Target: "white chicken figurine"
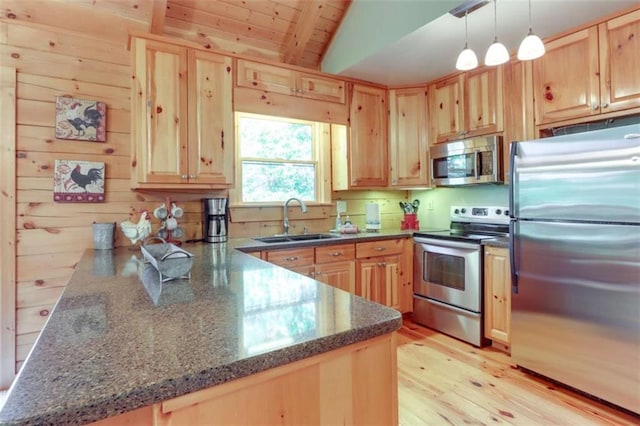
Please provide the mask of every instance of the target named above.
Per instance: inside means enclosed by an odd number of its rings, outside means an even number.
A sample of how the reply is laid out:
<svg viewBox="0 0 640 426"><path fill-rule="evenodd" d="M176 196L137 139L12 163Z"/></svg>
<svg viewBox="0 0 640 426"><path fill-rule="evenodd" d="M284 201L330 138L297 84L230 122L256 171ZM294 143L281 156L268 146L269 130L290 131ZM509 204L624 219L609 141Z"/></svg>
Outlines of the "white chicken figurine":
<svg viewBox="0 0 640 426"><path fill-rule="evenodd" d="M123 233L131 242L135 246L138 241L142 243L152 232L152 227L148 211L142 210L140 218L137 224L127 220L120 223L120 227Z"/></svg>

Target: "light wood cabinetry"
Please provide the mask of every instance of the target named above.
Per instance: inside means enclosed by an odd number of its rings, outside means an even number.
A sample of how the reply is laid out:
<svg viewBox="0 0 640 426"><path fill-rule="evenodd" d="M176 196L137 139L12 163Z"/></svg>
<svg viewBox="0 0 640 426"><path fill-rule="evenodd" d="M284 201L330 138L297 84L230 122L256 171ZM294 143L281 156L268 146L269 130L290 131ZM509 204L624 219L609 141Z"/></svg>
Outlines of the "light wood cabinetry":
<svg viewBox="0 0 640 426"><path fill-rule="evenodd" d="M640 65L640 42L637 36L640 32L640 9L597 25L592 26L552 41L546 44L546 54L533 62L533 67L536 125L619 112L640 106L640 76L637 70Z"/></svg>
<svg viewBox="0 0 640 426"><path fill-rule="evenodd" d="M503 67L499 67L483 68L457 75L433 84L429 88L429 110L431 126L430 144L494 133L503 132Z"/></svg>
<svg viewBox="0 0 640 426"><path fill-rule="evenodd" d="M174 189L183 188L228 188L234 185L234 135L232 101L232 58L152 40L133 38L132 43L134 77L132 88L132 188Z"/></svg>
<svg viewBox="0 0 640 426"><path fill-rule="evenodd" d="M348 292L355 293L355 248L354 244L341 244L343 245L315 247L315 263L314 278L317 280Z"/></svg>
<svg viewBox="0 0 640 426"><path fill-rule="evenodd" d="M266 251L266 255L265 259L269 262L289 269L312 265L314 262L314 247L305 247L307 248L283 249Z"/></svg>
<svg viewBox="0 0 640 426"><path fill-rule="evenodd" d="M485 337L499 343L506 345L510 345L511 301L511 279L508 249L496 247L485 246L484 271L484 276L485 288L484 292L485 304Z"/></svg>
<svg viewBox="0 0 640 426"><path fill-rule="evenodd" d="M388 150L387 123L388 115L386 90L381 88L356 84L350 84L349 115L350 125L347 130L342 126L332 126L332 146L333 190L340 190L374 188L383 188L388 186Z"/></svg>
<svg viewBox="0 0 640 426"><path fill-rule="evenodd" d="M356 248L357 267L356 272L356 294L360 296L381 304L401 310L400 301L403 288L402 279L404 274L402 261L400 256L404 253L404 239L394 239L369 242L357 243Z"/></svg>
<svg viewBox="0 0 640 426"><path fill-rule="evenodd" d="M430 185L429 170L429 162L427 120L427 90L425 86L416 88L394 89L389 91L389 105L390 111L389 124L390 187L424 187Z"/></svg>
<svg viewBox="0 0 640 426"><path fill-rule="evenodd" d="M238 86L313 99L345 104L345 95L346 89L344 81L324 76L297 71L290 69L239 59L237 63L237 82Z"/></svg>

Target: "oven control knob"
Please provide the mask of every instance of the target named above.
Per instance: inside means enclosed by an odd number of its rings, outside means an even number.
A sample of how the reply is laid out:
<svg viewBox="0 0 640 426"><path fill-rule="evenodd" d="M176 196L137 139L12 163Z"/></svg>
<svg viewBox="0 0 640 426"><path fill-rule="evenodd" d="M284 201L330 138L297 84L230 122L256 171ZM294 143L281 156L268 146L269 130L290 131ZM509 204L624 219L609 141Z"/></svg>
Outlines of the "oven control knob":
<svg viewBox="0 0 640 426"><path fill-rule="evenodd" d="M461 211L462 214L465 214L466 212L466 208L462 208Z"/></svg>
<svg viewBox="0 0 640 426"><path fill-rule="evenodd" d="M455 213L456 215L460 213L459 209L455 209L454 211L454 215Z"/></svg>
<svg viewBox="0 0 640 426"><path fill-rule="evenodd" d="M496 209L495 213L496 215L500 215L502 213L501 209Z"/></svg>

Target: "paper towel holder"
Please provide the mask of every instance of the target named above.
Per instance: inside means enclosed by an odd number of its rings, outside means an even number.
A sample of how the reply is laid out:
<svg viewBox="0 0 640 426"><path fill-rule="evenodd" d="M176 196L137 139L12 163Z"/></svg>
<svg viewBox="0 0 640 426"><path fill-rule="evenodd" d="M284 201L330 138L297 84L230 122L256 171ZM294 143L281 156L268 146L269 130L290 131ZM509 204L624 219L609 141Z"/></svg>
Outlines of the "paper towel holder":
<svg viewBox="0 0 640 426"><path fill-rule="evenodd" d="M379 205L374 202L372 202L368 204L367 203L365 213L366 219L365 230L367 232L376 232L380 231L381 227L381 221Z"/></svg>

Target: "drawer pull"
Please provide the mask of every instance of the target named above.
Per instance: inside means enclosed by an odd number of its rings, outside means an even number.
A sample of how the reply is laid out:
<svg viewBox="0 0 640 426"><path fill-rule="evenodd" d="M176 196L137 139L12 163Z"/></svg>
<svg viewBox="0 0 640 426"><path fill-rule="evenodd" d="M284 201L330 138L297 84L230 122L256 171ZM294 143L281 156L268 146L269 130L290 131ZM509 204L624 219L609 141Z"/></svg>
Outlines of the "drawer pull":
<svg viewBox="0 0 640 426"><path fill-rule="evenodd" d="M375 247L374 250L380 252L386 250L386 247Z"/></svg>
<svg viewBox="0 0 640 426"><path fill-rule="evenodd" d="M331 255L329 256L338 257L336 256L340 256L344 253L340 252L334 252L329 254Z"/></svg>
<svg viewBox="0 0 640 426"><path fill-rule="evenodd" d="M378 261L377 266L381 267L385 267L387 266L386 262L379 262Z"/></svg>
<svg viewBox="0 0 640 426"><path fill-rule="evenodd" d="M299 257L297 256L291 256L293 257L289 257L282 259L285 261L295 261L299 259Z"/></svg>

